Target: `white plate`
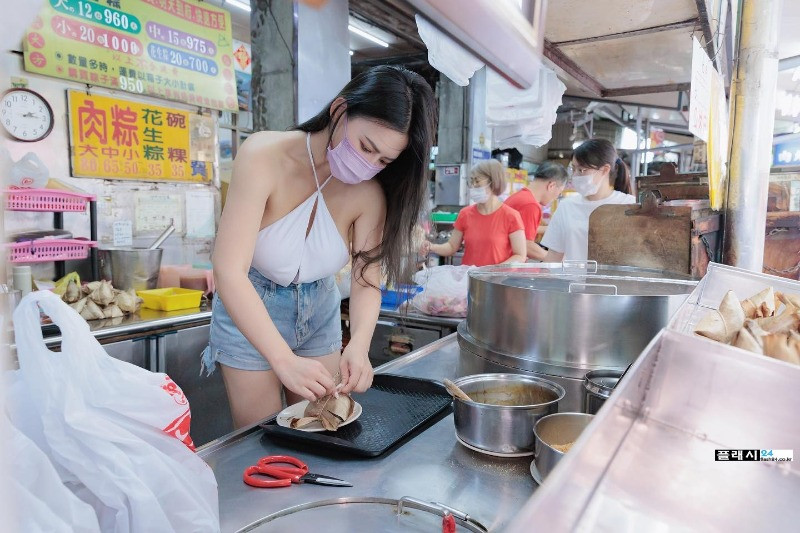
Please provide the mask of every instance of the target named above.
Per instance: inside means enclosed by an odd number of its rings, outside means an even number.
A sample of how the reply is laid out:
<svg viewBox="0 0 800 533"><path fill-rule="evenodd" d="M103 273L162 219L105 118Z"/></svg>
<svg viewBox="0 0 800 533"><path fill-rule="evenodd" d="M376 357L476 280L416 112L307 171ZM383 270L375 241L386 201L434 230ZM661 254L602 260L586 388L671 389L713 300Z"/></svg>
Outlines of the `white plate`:
<svg viewBox="0 0 800 533"><path fill-rule="evenodd" d="M310 402L307 399L283 409L277 416L276 420L277 424L283 427L291 428L291 420L294 418L302 418L306 408ZM358 419L362 412L362 408L360 404L354 401L354 410L351 416L339 425L340 428ZM326 431L320 422L316 421L302 428L292 428L300 431L313 432L319 432Z"/></svg>
<svg viewBox="0 0 800 533"><path fill-rule="evenodd" d="M542 477L535 463L535 461L532 461L530 467L530 472L534 480L538 485L542 485Z"/></svg>
<svg viewBox="0 0 800 533"><path fill-rule="evenodd" d="M505 458L514 458L525 457L534 455L533 451L526 452L506 453L495 452L482 449L471 445L462 440L457 434L456 438L458 442L467 448L476 452L491 456Z"/></svg>

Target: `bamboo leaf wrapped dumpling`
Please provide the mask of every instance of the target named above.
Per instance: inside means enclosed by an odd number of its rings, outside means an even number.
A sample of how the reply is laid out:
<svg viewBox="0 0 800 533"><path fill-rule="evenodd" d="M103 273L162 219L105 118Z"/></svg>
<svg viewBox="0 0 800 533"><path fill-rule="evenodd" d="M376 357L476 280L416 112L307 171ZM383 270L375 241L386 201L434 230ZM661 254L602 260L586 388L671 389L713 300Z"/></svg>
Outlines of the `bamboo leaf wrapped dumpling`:
<svg viewBox="0 0 800 533"><path fill-rule="evenodd" d="M729 344L734 340L744 324L745 318L745 314L743 308L733 291L728 291L723 298L718 309L710 312L699 321L695 329L696 334L724 343Z"/></svg>

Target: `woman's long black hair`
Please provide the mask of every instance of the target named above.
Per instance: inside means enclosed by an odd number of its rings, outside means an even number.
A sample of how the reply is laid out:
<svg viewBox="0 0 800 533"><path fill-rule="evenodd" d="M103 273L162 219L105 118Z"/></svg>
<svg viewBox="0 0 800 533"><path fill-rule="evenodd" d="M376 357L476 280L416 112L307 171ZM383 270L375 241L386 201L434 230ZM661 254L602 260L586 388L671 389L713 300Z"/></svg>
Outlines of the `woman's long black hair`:
<svg viewBox="0 0 800 533"><path fill-rule="evenodd" d="M611 183L615 190L628 194L632 193L630 178L630 172L626 164L622 161L612 143L605 139L593 138L582 143L573 153L573 157L581 166L595 169L599 169L606 164L610 164L610 173Z"/></svg>
<svg viewBox="0 0 800 533"><path fill-rule="evenodd" d="M337 98L343 98L346 103L346 112L349 118L361 117L375 121L392 129L407 134L409 139L406 149L374 178L380 183L386 198L386 219L381 243L375 249L353 253L353 266L361 265L357 277L363 280L364 267L377 263L381 264L389 282L402 282L404 259L415 253L412 246L412 232L427 195L430 152L436 129L436 103L432 89L420 75L400 67L383 65L374 67L356 76L341 91L321 112L295 128L305 132L318 132L328 129L330 137L343 113L331 112L331 106Z"/></svg>

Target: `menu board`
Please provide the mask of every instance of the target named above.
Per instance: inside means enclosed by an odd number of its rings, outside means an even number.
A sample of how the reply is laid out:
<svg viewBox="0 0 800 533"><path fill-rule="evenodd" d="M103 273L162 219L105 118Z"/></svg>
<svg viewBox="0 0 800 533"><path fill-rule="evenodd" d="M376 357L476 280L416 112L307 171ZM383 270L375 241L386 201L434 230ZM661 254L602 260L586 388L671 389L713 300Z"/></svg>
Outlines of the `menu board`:
<svg viewBox="0 0 800 533"><path fill-rule="evenodd" d="M68 90L70 135L70 156L73 176L97 178L203 182L210 181L213 173L212 154L214 142L213 119L181 110L100 95L94 95Z"/></svg>
<svg viewBox="0 0 800 533"><path fill-rule="evenodd" d="M25 69L29 72L212 108L235 111L238 107L232 53L231 15L223 9L193 0L48 0L26 33L23 44Z"/></svg>

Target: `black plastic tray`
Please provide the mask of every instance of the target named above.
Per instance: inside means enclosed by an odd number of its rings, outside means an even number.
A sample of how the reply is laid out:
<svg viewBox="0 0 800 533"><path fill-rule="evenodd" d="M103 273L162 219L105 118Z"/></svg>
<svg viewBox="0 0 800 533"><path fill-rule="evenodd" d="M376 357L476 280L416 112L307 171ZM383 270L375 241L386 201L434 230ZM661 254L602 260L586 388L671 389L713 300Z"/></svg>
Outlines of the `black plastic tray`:
<svg viewBox="0 0 800 533"><path fill-rule="evenodd" d="M449 408L452 399L442 384L433 381L388 374L376 374L374 378L372 387L364 393L353 394L353 398L363 407L362 415L355 421L334 432L307 432L279 426L273 417L261 424L266 436L310 444L316 449L324 448L367 457L379 456L407 437L412 435Z"/></svg>

